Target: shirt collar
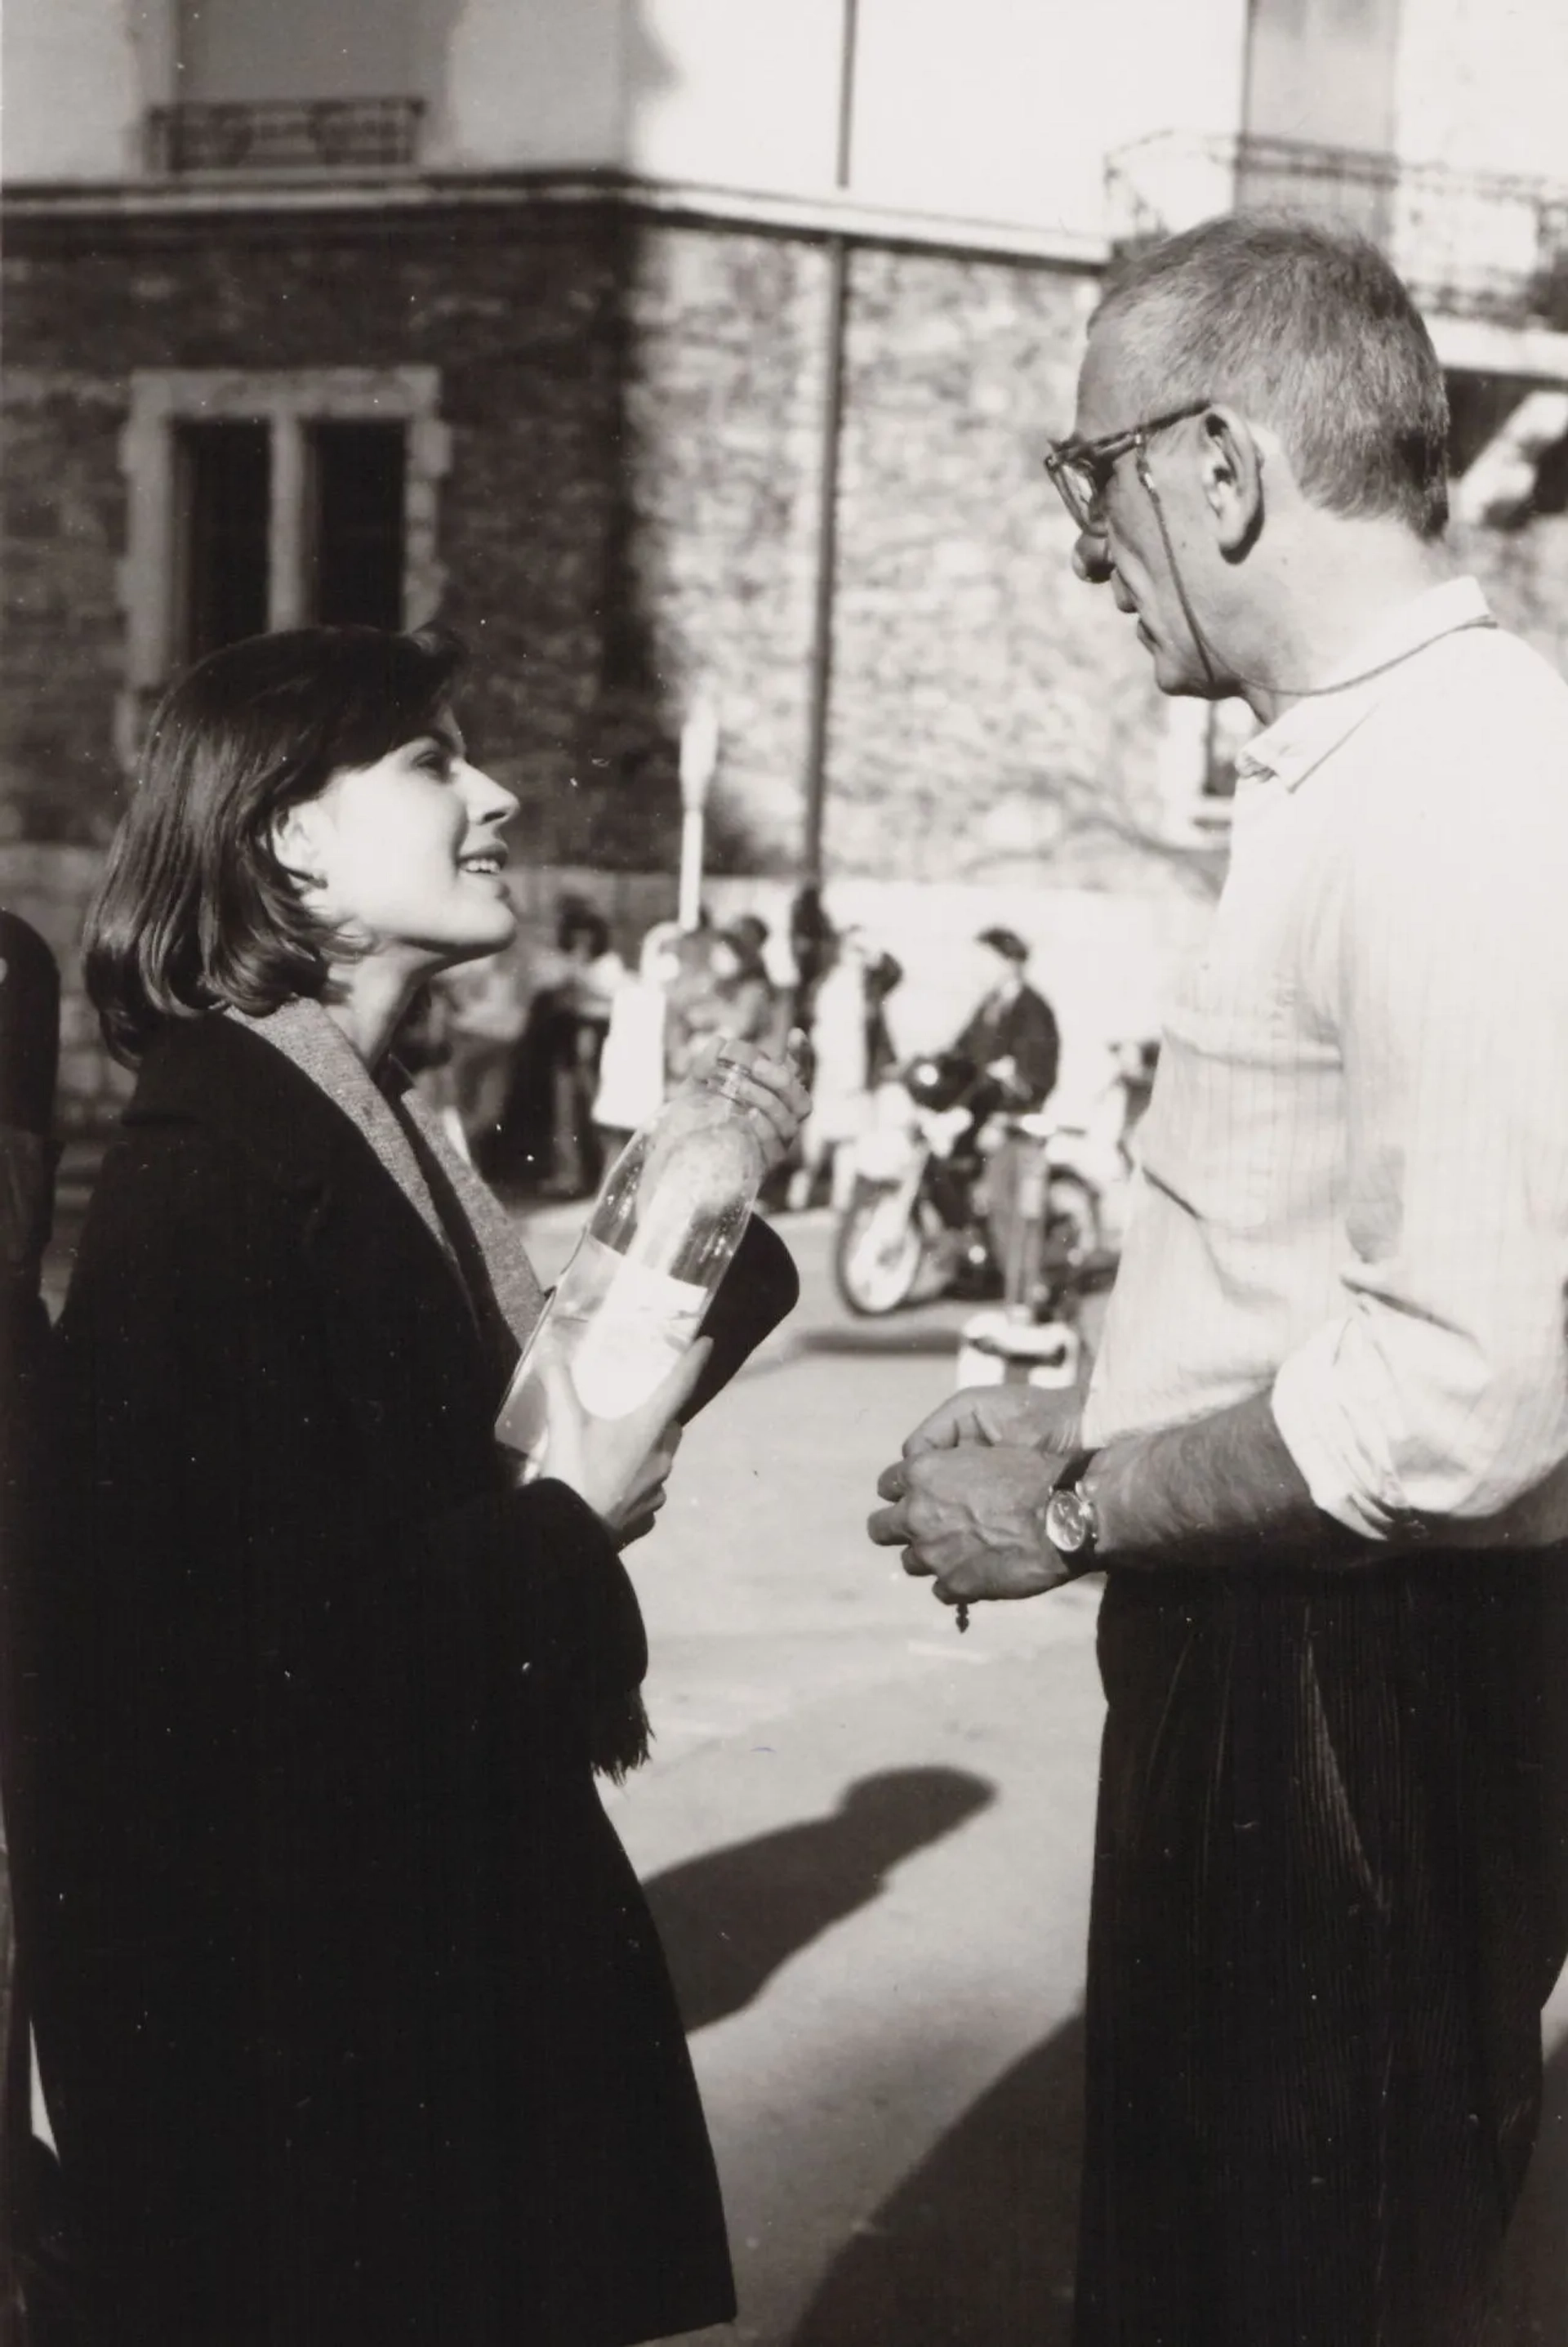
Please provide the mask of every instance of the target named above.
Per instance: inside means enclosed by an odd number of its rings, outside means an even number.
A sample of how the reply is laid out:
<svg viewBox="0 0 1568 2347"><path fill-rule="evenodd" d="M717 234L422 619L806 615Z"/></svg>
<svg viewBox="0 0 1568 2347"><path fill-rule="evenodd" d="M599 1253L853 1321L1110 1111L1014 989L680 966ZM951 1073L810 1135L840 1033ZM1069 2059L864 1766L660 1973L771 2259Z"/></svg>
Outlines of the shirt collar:
<svg viewBox="0 0 1568 2347"><path fill-rule="evenodd" d="M1238 790L1271 782L1291 790L1345 742L1367 716L1400 671L1390 669L1358 687L1298 701L1242 748L1236 760ZM1392 611L1357 642L1350 654L1324 682L1329 684L1383 667L1462 627L1490 623L1492 614L1477 579L1463 576L1429 589Z"/></svg>

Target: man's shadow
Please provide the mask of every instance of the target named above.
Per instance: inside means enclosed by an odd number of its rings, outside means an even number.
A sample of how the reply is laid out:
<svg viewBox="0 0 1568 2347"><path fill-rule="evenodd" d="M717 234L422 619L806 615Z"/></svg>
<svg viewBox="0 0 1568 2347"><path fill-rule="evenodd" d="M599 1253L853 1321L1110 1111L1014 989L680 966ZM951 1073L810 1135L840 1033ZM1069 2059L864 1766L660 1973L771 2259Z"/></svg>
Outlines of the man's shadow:
<svg viewBox="0 0 1568 2347"><path fill-rule="evenodd" d="M784 1962L833 1925L879 1896L892 1866L952 1831L994 1799L994 1789L980 1778L954 1769L930 1768L888 1771L850 1786L835 1811L700 1857L660 1874L646 1885L689 2033L694 2033L746 2007Z"/></svg>
<svg viewBox="0 0 1568 2347"><path fill-rule="evenodd" d="M901 2183L830 2268L792 2335L789 2347L862 2347L869 2342L895 2342L905 2347L1066 2347L1071 2336L1084 2096L1083 2022L1075 2018L1014 2064Z"/></svg>
<svg viewBox="0 0 1568 2347"><path fill-rule="evenodd" d="M1084 2125L1083 2025L1077 2018L1031 2052L993 2086L903 2180L834 2261L791 2335L789 2347L862 2347L871 2341L896 2341L903 2347L1067 2347L1071 2338L1080 2159ZM1568 2048L1564 2043L1547 2065L1542 2124L1533 2159L1505 2250L1502 2303L1487 2335L1490 2347L1543 2347L1568 2340Z"/></svg>

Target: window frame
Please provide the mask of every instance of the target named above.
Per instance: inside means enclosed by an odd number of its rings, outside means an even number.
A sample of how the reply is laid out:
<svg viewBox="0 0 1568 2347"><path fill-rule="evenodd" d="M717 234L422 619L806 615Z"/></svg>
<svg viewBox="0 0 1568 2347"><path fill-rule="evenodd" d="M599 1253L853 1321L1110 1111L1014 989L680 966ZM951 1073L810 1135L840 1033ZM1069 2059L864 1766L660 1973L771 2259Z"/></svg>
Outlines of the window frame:
<svg viewBox="0 0 1568 2347"><path fill-rule="evenodd" d="M403 613L407 626L429 619L439 606L446 575L438 555L439 487L451 465L451 432L440 415L441 378L435 367L411 365L386 369L324 368L296 370L136 370L130 379L129 414L119 445L127 502L126 553L119 570L119 600L124 620L124 674L116 711L116 751L124 771L133 770L150 707L178 665L179 521L177 436L180 425L222 421L262 423L270 430L270 468L267 627L270 631L305 623L309 604L308 433L317 423L398 423L405 428Z"/></svg>

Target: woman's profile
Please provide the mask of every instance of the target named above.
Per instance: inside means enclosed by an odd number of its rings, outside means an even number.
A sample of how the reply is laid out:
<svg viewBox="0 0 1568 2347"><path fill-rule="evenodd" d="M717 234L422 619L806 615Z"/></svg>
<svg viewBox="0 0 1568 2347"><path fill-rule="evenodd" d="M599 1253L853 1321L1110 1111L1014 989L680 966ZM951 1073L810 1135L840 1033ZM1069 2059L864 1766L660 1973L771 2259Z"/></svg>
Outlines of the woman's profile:
<svg viewBox="0 0 1568 2347"><path fill-rule="evenodd" d="M41 2067L95 2347L613 2347L727 2319L734 2295L708 2137L655 1930L593 1781L635 1765L645 1748L643 1624L619 1551L657 1512L679 1426L794 1301L794 1268L774 1235L754 1223L709 1317L708 1338L632 1418L552 1428L552 1478L519 1486L492 1437L495 1408L542 1299L512 1227L386 1055L403 1006L432 972L504 948L513 932L503 833L516 803L467 759L453 702L462 648L441 633L311 629L252 640L210 655L165 698L88 925L87 980L111 1048L138 1069L137 1088L97 1190L55 1346L55 1503L46 1557L25 1596L28 1950ZM758 1130L777 1157L805 1104L787 1069L744 1052Z"/></svg>

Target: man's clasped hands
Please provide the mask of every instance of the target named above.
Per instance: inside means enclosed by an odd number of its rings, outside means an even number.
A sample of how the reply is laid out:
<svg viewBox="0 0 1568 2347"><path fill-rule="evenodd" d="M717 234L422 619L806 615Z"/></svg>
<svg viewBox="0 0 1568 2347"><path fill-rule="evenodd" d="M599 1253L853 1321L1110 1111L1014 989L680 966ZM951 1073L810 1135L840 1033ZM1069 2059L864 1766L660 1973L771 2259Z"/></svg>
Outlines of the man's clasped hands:
<svg viewBox="0 0 1568 2347"><path fill-rule="evenodd" d="M1080 1397L1017 1384L963 1389L944 1401L905 1439L901 1458L884 1470L876 1487L884 1503L868 1519L869 1536L880 1545L901 1549L906 1573L932 1579L937 1598L952 1607L985 1600L1028 1598L1050 1590L1071 1577L1072 1568L1047 1540L1044 1512L1066 1457L1079 1446Z"/></svg>

